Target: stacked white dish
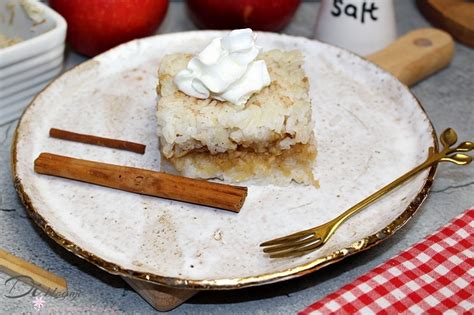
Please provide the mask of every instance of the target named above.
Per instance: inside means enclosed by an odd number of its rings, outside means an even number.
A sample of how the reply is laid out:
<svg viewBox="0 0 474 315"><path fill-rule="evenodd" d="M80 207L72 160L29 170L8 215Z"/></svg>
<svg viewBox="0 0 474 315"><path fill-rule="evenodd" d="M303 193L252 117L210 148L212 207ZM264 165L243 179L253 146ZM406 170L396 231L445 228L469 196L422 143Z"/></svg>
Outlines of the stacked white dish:
<svg viewBox="0 0 474 315"><path fill-rule="evenodd" d="M41 2L32 0L0 0L0 35L5 38L22 40L17 43L0 49L0 125L16 119L20 116L23 110L38 92L62 71L63 65L66 30L66 22L60 15Z"/></svg>

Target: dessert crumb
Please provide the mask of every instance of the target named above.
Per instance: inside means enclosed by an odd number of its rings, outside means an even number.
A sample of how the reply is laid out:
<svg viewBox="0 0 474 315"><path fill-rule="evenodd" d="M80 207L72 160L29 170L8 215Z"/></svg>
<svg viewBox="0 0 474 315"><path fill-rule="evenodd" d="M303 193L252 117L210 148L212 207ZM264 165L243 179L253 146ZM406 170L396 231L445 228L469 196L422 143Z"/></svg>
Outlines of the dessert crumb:
<svg viewBox="0 0 474 315"><path fill-rule="evenodd" d="M213 236L215 240L219 241L222 240L222 231L219 229L215 231Z"/></svg>

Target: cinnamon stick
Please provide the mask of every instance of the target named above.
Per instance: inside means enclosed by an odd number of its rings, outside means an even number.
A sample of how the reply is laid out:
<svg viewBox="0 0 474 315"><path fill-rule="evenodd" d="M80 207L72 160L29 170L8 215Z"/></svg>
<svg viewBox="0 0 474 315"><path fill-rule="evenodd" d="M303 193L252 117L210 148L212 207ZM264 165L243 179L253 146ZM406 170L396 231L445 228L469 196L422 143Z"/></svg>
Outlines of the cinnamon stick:
<svg viewBox="0 0 474 315"><path fill-rule="evenodd" d="M126 191L141 194L176 200L223 209L239 213L247 195L247 188L243 187L217 183L183 177L149 170L79 159L42 152L34 162L34 168L37 173L61 177Z"/></svg>
<svg viewBox="0 0 474 315"><path fill-rule="evenodd" d="M51 137L66 140L95 145L112 148L129 151L141 154L145 153L146 146L145 145L128 141L101 137L85 134L76 133L64 130L54 128L50 128L49 134Z"/></svg>

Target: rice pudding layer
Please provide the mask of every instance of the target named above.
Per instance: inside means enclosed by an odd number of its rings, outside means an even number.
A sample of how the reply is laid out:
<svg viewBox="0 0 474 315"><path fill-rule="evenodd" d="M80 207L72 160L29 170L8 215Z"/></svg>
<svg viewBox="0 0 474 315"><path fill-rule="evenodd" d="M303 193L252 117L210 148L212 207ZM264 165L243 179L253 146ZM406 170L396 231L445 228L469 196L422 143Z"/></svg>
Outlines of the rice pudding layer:
<svg viewBox="0 0 474 315"><path fill-rule="evenodd" d="M162 59L158 73L160 82L156 90L160 96L157 107L158 134L162 153L183 175L198 178L218 178L230 181L242 181L247 180L284 185L293 180L300 183L315 184L312 167L316 154L311 117L311 105L308 93L309 82L302 68L303 58L299 51L282 52L276 49L262 54L257 59L265 60L272 81L270 85L254 95L249 99L244 108L240 108L230 103L210 99L202 100L187 95L178 90L173 81L174 76L187 65L193 55L187 54L177 54L167 55Z"/></svg>

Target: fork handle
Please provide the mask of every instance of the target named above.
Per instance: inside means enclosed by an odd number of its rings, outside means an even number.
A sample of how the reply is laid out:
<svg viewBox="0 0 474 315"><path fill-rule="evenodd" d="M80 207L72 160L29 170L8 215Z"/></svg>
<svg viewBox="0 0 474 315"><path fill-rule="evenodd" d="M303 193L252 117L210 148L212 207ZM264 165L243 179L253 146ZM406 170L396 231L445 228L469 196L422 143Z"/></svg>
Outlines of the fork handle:
<svg viewBox="0 0 474 315"><path fill-rule="evenodd" d="M332 228L331 234L346 220L353 215L366 207L405 182L423 170L440 161L445 156L447 149L435 154L430 154L426 160L422 163L395 180L374 193L356 204L334 219L332 220L334 224Z"/></svg>

